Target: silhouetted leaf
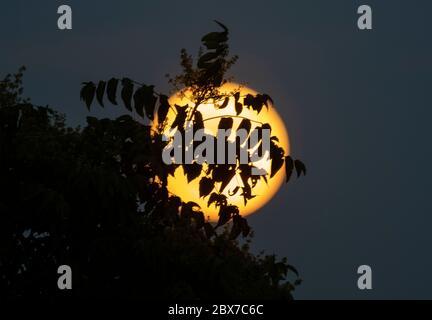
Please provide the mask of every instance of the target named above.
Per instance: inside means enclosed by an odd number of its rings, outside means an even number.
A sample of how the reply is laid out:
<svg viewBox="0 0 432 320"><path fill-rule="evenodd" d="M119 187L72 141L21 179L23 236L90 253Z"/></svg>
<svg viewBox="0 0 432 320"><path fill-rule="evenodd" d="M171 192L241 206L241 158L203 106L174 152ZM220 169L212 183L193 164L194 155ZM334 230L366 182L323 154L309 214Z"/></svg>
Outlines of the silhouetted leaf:
<svg viewBox="0 0 432 320"><path fill-rule="evenodd" d="M252 195L252 190L250 185L248 184L250 183L244 183L244 186L242 188L242 193L240 195L243 197L244 201L244 205L246 206L248 200L250 200L256 197L256 195Z"/></svg>
<svg viewBox="0 0 432 320"><path fill-rule="evenodd" d="M221 28L223 28L225 33L228 33L228 29L225 25L220 22L216 20L213 21L218 24Z"/></svg>
<svg viewBox="0 0 432 320"><path fill-rule="evenodd" d="M90 107L94 98L96 88L94 83L92 82L83 82L84 86L81 90L80 94L80 98L85 101L88 110L90 110Z"/></svg>
<svg viewBox="0 0 432 320"><path fill-rule="evenodd" d="M219 219L217 225L217 227L221 226L225 224L231 219L234 214L239 214L239 211L237 206L229 205L228 206L224 206L220 208L219 215Z"/></svg>
<svg viewBox="0 0 432 320"><path fill-rule="evenodd" d="M205 197L210 194L214 187L214 183L212 179L206 177L202 177L199 184L199 191L200 197Z"/></svg>
<svg viewBox="0 0 432 320"><path fill-rule="evenodd" d="M145 89L144 87L140 87L140 88L136 90L133 97L134 101L134 106L135 110L139 116L144 117L144 95Z"/></svg>
<svg viewBox="0 0 432 320"><path fill-rule="evenodd" d="M285 156L285 164L286 178L286 182L288 182L289 181L293 171L294 167L294 162L291 156L287 156L286 158Z"/></svg>
<svg viewBox="0 0 432 320"><path fill-rule="evenodd" d="M299 273L297 269L293 266L288 264L286 264L287 269L291 271L298 277L299 277Z"/></svg>
<svg viewBox="0 0 432 320"><path fill-rule="evenodd" d="M243 105L241 103L237 102L235 104L236 115L238 115L242 113L243 109Z"/></svg>
<svg viewBox="0 0 432 320"><path fill-rule="evenodd" d="M268 123L266 123L262 125L262 129L265 129L270 131L270 135L271 135L271 131L272 129L270 124Z"/></svg>
<svg viewBox="0 0 432 320"><path fill-rule="evenodd" d="M225 117L221 119L218 126L218 129L222 129L227 130L232 128L233 124L233 119L231 118Z"/></svg>
<svg viewBox="0 0 432 320"><path fill-rule="evenodd" d="M227 186L231 181L234 177L236 173L234 165L230 170L227 170L225 175L221 182L221 185L219 191L221 193L224 191Z"/></svg>
<svg viewBox="0 0 432 320"><path fill-rule="evenodd" d="M272 162L271 165L271 173L270 177L272 178L280 169L283 166L284 162L284 150L278 146L272 141L271 140L270 147L270 157Z"/></svg>
<svg viewBox="0 0 432 320"><path fill-rule="evenodd" d="M132 99L133 89L134 86L131 80L127 78L123 78L122 81L122 85L123 87L121 93L121 97L124 104L126 108L130 111L132 111L132 107L131 103Z"/></svg>
<svg viewBox="0 0 432 320"><path fill-rule="evenodd" d="M105 91L106 86L106 82L104 81L99 81L96 91L96 95L98 103L103 107L104 107L103 98Z"/></svg>
<svg viewBox="0 0 432 320"><path fill-rule="evenodd" d="M239 165L240 175L243 182L243 184L247 185L250 177L251 176L252 166L248 164L241 164Z"/></svg>
<svg viewBox="0 0 432 320"><path fill-rule="evenodd" d="M238 186L236 186L232 191L228 193L230 195L228 196L233 196L239 191L240 187Z"/></svg>
<svg viewBox="0 0 432 320"><path fill-rule="evenodd" d="M259 94L255 96L252 95L248 93L244 99L244 105L250 108L258 113L260 113L262 109L263 105L266 105L268 108L267 103L267 97L263 97L265 96Z"/></svg>
<svg viewBox="0 0 432 320"><path fill-rule="evenodd" d="M225 206L227 205L227 197L224 195L213 192L210 196L208 201L207 206L210 207L214 202L216 207Z"/></svg>
<svg viewBox="0 0 432 320"><path fill-rule="evenodd" d="M108 99L113 105L117 105L116 98L116 92L119 80L115 78L111 78L108 82L107 87L107 93Z"/></svg>
<svg viewBox="0 0 432 320"><path fill-rule="evenodd" d="M208 49L217 49L221 43L226 42L228 39L228 30L224 25L219 22L215 21L218 24L224 29L224 32L213 32L209 33L202 37L202 41L207 48Z"/></svg>
<svg viewBox="0 0 432 320"><path fill-rule="evenodd" d="M250 94L248 94L244 97L243 104L249 107L251 107L253 105L254 101L254 96Z"/></svg>
<svg viewBox="0 0 432 320"><path fill-rule="evenodd" d="M251 128L251 121L248 119L243 119L240 123L237 129L237 130L241 129L245 129L248 133L249 135Z"/></svg>
<svg viewBox="0 0 432 320"><path fill-rule="evenodd" d="M200 111L195 111L194 116L193 127L194 125L194 131L202 129L204 129L204 124L203 117Z"/></svg>
<svg viewBox="0 0 432 320"><path fill-rule="evenodd" d="M199 59L197 64L198 68L205 68L209 67L210 61L217 58L220 55L216 52L207 52L206 54L202 55Z"/></svg>
<svg viewBox="0 0 432 320"><path fill-rule="evenodd" d="M168 101L168 97L165 95L160 95L159 98L158 117L158 121L159 123L163 123L165 120L169 110L170 106Z"/></svg>
<svg viewBox="0 0 432 320"><path fill-rule="evenodd" d="M227 106L229 102L229 97L225 97L224 101L223 102L220 106L216 107L219 109L222 109L226 107L227 107Z"/></svg>
<svg viewBox="0 0 432 320"><path fill-rule="evenodd" d="M267 108L268 110L268 101L270 101L273 106L273 101L271 97L267 94L262 94L261 97L262 95L262 100L264 104Z"/></svg>
<svg viewBox="0 0 432 320"><path fill-rule="evenodd" d="M146 115L150 120L153 120L154 116L155 106L156 106L157 98L154 93L154 86L152 85L148 86L147 85L147 89L144 99Z"/></svg>
<svg viewBox="0 0 432 320"><path fill-rule="evenodd" d="M191 164L183 164L182 166L185 174L189 183L195 179L200 176L202 170L202 166L199 164L195 162Z"/></svg>
<svg viewBox="0 0 432 320"><path fill-rule="evenodd" d="M246 219L242 217L241 216L240 223L241 229L243 237L245 237L249 235L251 229Z"/></svg>
<svg viewBox="0 0 432 320"><path fill-rule="evenodd" d="M236 174L235 165L225 164L217 164L213 167L212 174L213 180L216 182L221 182L221 184L219 192L223 192L226 187L235 175Z"/></svg>
<svg viewBox="0 0 432 320"><path fill-rule="evenodd" d="M189 106L181 106L175 105L177 113L176 117L174 121L171 126L171 129L177 128L180 128L178 129L184 128L185 122L187 115L187 107Z"/></svg>
<svg viewBox="0 0 432 320"><path fill-rule="evenodd" d="M143 85L135 92L134 97L135 111L143 118L143 108L147 117L152 121L154 117L154 114L157 98L154 94L154 86Z"/></svg>
<svg viewBox="0 0 432 320"><path fill-rule="evenodd" d="M181 217L186 219L197 218L196 213L199 212L200 208L200 206L196 203L191 201L186 203L181 204L181 209L180 213ZM204 215L202 218L202 223L204 223Z"/></svg>
<svg viewBox="0 0 432 320"><path fill-rule="evenodd" d="M230 234L229 239L232 240L236 239L240 234L242 230L241 227L242 222L241 221L241 217L237 215L233 217L233 223L232 225Z"/></svg>
<svg viewBox="0 0 432 320"><path fill-rule="evenodd" d="M295 160L294 163L295 168L296 168L297 176L298 178L301 174L306 175L306 168L304 164L299 160Z"/></svg>

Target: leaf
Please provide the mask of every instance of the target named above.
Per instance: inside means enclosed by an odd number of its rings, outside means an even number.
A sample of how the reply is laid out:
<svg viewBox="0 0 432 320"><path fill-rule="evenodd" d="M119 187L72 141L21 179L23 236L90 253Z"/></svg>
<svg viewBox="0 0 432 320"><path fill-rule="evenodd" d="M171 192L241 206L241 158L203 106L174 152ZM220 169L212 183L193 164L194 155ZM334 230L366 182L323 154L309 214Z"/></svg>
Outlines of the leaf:
<svg viewBox="0 0 432 320"><path fill-rule="evenodd" d="M294 163L296 169L297 175L297 177L300 177L301 174L306 175L306 168L302 161L298 160L295 160Z"/></svg>
<svg viewBox="0 0 432 320"><path fill-rule="evenodd" d="M264 96L259 94L255 96L248 94L244 99L244 105L250 108L258 113L260 113L264 104L265 104L267 100L263 97Z"/></svg>
<svg viewBox="0 0 432 320"><path fill-rule="evenodd" d="M284 265L286 266L288 270L292 271L297 277L299 277L299 273L297 269L293 266L288 264Z"/></svg>
<svg viewBox="0 0 432 320"><path fill-rule="evenodd" d="M230 192L228 192L229 197L230 196L233 196L239 191L240 187L238 186L237 186Z"/></svg>
<svg viewBox="0 0 432 320"><path fill-rule="evenodd" d="M284 150L280 147L276 145L273 141L271 141L270 150L270 159L272 160L271 167L271 173L270 177L272 178L280 169L283 166L284 162Z"/></svg>
<svg viewBox="0 0 432 320"><path fill-rule="evenodd" d="M249 235L251 229L246 219L242 217L240 217L240 225L243 237L245 237Z"/></svg>
<svg viewBox="0 0 432 320"><path fill-rule="evenodd" d="M252 190L249 184L247 183L245 183L243 188L242 189L242 194L241 192L240 196L243 196L244 202L245 207L246 205L248 200L252 199L256 197L256 195L252 195Z"/></svg>
<svg viewBox="0 0 432 320"><path fill-rule="evenodd" d="M268 101L270 101L272 105L274 104L272 98L267 94L262 94L261 97L262 95L262 100L267 109L268 109Z"/></svg>
<svg viewBox="0 0 432 320"><path fill-rule="evenodd" d="M169 110L170 106L168 102L168 97L165 95L160 95L159 98L158 117L158 121L159 123L163 123L165 120Z"/></svg>
<svg viewBox="0 0 432 320"><path fill-rule="evenodd" d="M227 107L227 106L229 102L229 97L225 97L224 101L223 102L220 106L217 106L218 109L222 109L226 107Z"/></svg>
<svg viewBox="0 0 432 320"><path fill-rule="evenodd" d="M225 25L220 22L216 20L213 21L218 24L221 28L223 28L225 33L228 33L228 29Z"/></svg>
<svg viewBox="0 0 432 320"><path fill-rule="evenodd" d="M207 43L213 44L214 43L218 43L225 42L228 40L227 36L225 32L212 32L203 36L201 40L201 41L205 43L203 44L207 46ZM207 48L210 49L214 49L212 48Z"/></svg>
<svg viewBox="0 0 432 320"><path fill-rule="evenodd" d="M143 117L143 109L145 109L146 117L153 121L154 116L154 112L156 104L157 98L154 94L154 86L143 85L135 92L134 97L135 109L140 116Z"/></svg>
<svg viewBox="0 0 432 320"><path fill-rule="evenodd" d="M248 164L241 164L239 165L240 175L242 179L243 183L243 184L247 185L250 177L251 176L252 166Z"/></svg>
<svg viewBox="0 0 432 320"><path fill-rule="evenodd" d="M145 88L141 87L142 88L137 89L134 94L133 96L134 102L134 106L135 110L139 116L144 117L144 94Z"/></svg>
<svg viewBox="0 0 432 320"><path fill-rule="evenodd" d="M227 204L227 197L224 195L213 192L210 196L208 201L207 206L209 207L214 203L215 203L215 207L226 206Z"/></svg>
<svg viewBox="0 0 432 320"><path fill-rule="evenodd" d="M241 225L242 223L240 219L241 219L241 217L237 215L233 217L233 222L229 238L230 240L234 240L239 236L242 231Z"/></svg>
<svg viewBox="0 0 432 320"><path fill-rule="evenodd" d="M228 206L224 206L220 208L219 214L219 218L216 228L225 224L231 219L234 214L239 214L239 211L237 206L229 205Z"/></svg>
<svg viewBox="0 0 432 320"><path fill-rule="evenodd" d="M222 32L212 32L205 35L201 39L204 44L207 48L208 49L216 49L219 45L220 43L225 42L228 40L228 30L226 26L225 26L221 23L215 20L216 23L224 29L224 31Z"/></svg>
<svg viewBox="0 0 432 320"><path fill-rule="evenodd" d="M216 164L212 172L212 177L215 182L221 182L221 184L219 192L223 192L226 187L236 174L235 165L227 164Z"/></svg>
<svg viewBox="0 0 432 320"><path fill-rule="evenodd" d="M121 97L124 104L126 108L130 111L132 111L131 100L132 100L133 88L134 86L131 80L127 78L123 78L122 81L122 85L123 87L121 93Z"/></svg>
<svg viewBox="0 0 432 320"><path fill-rule="evenodd" d="M80 95L81 100L84 100L88 109L89 111L90 109L90 107L94 98L95 93L96 89L95 84L92 82L83 82L84 86L81 90Z"/></svg>
<svg viewBox="0 0 432 320"><path fill-rule="evenodd" d="M248 119L243 119L240 123L237 129L237 130L244 129L248 132L249 135L251 128L251 121Z"/></svg>
<svg viewBox="0 0 432 320"><path fill-rule="evenodd" d="M202 177L199 184L199 191L200 197L205 197L210 194L214 187L214 183L212 179L206 177Z"/></svg>
<svg viewBox="0 0 432 320"><path fill-rule="evenodd" d="M236 114L237 116L242 113L243 109L243 105L241 103L237 102L236 101L235 106Z"/></svg>
<svg viewBox="0 0 432 320"><path fill-rule="evenodd" d="M113 105L117 105L116 98L116 92L119 80L114 78L112 78L108 81L107 86L107 93L108 99Z"/></svg>
<svg viewBox="0 0 432 320"><path fill-rule="evenodd" d="M247 94L243 101L243 104L246 106L251 107L253 105L254 101L254 96L250 94Z"/></svg>
<svg viewBox="0 0 432 320"><path fill-rule="evenodd" d="M151 86L147 86L147 89L145 93L144 100L145 105L144 105L146 113L146 116L151 120L155 119L154 118L154 113L157 100L157 98L154 94L154 87L152 84Z"/></svg>
<svg viewBox="0 0 432 320"><path fill-rule="evenodd" d="M96 91L96 95L98 103L103 107L104 107L103 98L105 91L106 86L106 82L104 81L99 81Z"/></svg>
<svg viewBox="0 0 432 320"><path fill-rule="evenodd" d="M190 201L186 203L184 203L182 204L181 213L182 216L186 218L191 218L196 211L195 212L194 208L201 209L199 205L197 203Z"/></svg>
<svg viewBox="0 0 432 320"><path fill-rule="evenodd" d="M232 168L226 171L226 173L223 178L222 181L219 191L221 193L224 191L227 186L231 181L234 177L236 173L234 165Z"/></svg>
<svg viewBox="0 0 432 320"><path fill-rule="evenodd" d="M294 168L294 164L293 160L291 156L286 156L285 159L285 166L286 178L286 182L288 182L289 181L292 174Z"/></svg>
<svg viewBox="0 0 432 320"><path fill-rule="evenodd" d="M220 55L216 52L207 52L207 53L200 57L197 63L198 68L202 68L203 69L208 68L211 60L215 59Z"/></svg>
<svg viewBox="0 0 432 320"><path fill-rule="evenodd" d="M182 129L184 128L185 121L187 116L187 105L182 107L182 106L175 105L177 113L176 117L174 121L171 126L171 129L177 128Z"/></svg>
<svg viewBox="0 0 432 320"><path fill-rule="evenodd" d="M231 229L230 238L232 240L236 239L240 234L240 233L244 236L242 237L247 237L250 232L250 228L248 223L246 219L237 214L233 216L233 225Z"/></svg>
<svg viewBox="0 0 432 320"><path fill-rule="evenodd" d="M182 165L185 176L186 175L188 183L189 183L201 175L202 170L202 166L199 164L195 162L191 164L184 164Z"/></svg>
<svg viewBox="0 0 432 320"><path fill-rule="evenodd" d="M264 124L263 124L261 128L264 129L269 130L270 131L270 135L271 135L271 131L272 129L270 125L271 124L266 123Z"/></svg>
<svg viewBox="0 0 432 320"><path fill-rule="evenodd" d="M204 124L203 117L200 111L195 111L194 116L194 120L193 124L194 128L194 132L196 130L204 129Z"/></svg>
<svg viewBox="0 0 432 320"><path fill-rule="evenodd" d="M218 129L222 129L227 130L231 129L233 125L233 119L231 118L225 117L221 119L218 126Z"/></svg>

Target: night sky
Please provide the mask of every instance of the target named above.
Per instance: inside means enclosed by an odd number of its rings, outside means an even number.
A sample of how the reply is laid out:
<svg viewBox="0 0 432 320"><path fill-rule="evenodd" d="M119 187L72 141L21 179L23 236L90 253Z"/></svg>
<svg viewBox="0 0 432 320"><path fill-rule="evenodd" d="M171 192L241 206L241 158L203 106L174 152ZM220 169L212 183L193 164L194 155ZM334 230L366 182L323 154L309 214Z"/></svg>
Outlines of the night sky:
<svg viewBox="0 0 432 320"><path fill-rule="evenodd" d="M231 73L238 82L246 83L253 89L270 94L289 131L293 155L303 160L308 168L308 175L285 186L267 206L248 220L256 232L252 248L288 257L289 262L298 268L304 281L294 294L296 299L369 298L431 298L432 270L432 208L431 91L432 62L431 21L432 1L290 1L108 1L10 1L0 3L0 76L15 72L22 64L28 67L24 80L25 96L29 96L35 104L46 104L66 114L68 125L82 125L89 114L79 98L80 82L126 76L144 83L155 84L158 91L170 92L164 75L179 73L179 52L182 47L196 55L202 34L219 29L211 20L216 19L229 26L231 52L240 56ZM57 30L57 6L68 3L73 9L73 31ZM357 8L362 4L371 5L373 12L373 31L360 31L357 27ZM371 265L373 273L373 289L361 291L357 288L357 267L363 264ZM123 113L123 108L110 106L102 109L96 106L90 116L112 117Z"/></svg>

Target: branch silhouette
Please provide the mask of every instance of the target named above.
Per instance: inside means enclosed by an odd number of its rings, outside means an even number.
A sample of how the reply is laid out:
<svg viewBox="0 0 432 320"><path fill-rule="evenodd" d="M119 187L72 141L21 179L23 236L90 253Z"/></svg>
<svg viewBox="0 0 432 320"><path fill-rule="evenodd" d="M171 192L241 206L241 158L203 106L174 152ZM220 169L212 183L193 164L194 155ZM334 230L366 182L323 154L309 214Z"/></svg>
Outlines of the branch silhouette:
<svg viewBox="0 0 432 320"><path fill-rule="evenodd" d="M98 87L92 82L85 82L81 92L81 97L89 109L96 94L98 103L103 107L103 98L105 91L109 101L116 105L118 89L124 105L130 112L133 108L139 116L154 121L156 113L159 122L158 129L153 139L157 141L158 149L152 151L160 153L165 145L159 142L160 137L170 124L166 123L169 108L175 112L175 118L170 129L176 128L184 133L186 122L193 120L198 127L204 127L203 122L221 118L219 126L229 130L233 122L226 127L225 120L236 118L246 120L240 126L247 130L249 137L251 132L251 122L260 124L258 130L271 128L270 124L261 122L240 116L243 108L247 108L259 114L264 107L268 109L273 107L273 100L268 94L242 95L239 89L227 94L220 91L221 87L232 79L226 77L226 73L237 60L237 56L229 57L228 39L229 31L223 24L217 22L222 28L223 32L212 32L203 36L201 40L207 51L200 50L196 65L194 65L192 56L184 49L181 50L181 65L183 69L183 73L169 79L175 90L192 102L192 105L180 106L171 106L166 95L154 92L154 86L144 84L128 78L118 79L113 78L108 81L111 85L105 86L106 81L99 81ZM267 182L267 178L263 176L253 176L250 170L254 163L250 162L247 166L241 164L224 166L209 165L203 177L199 173L203 171L201 164L181 164L190 181L201 177L200 184L200 194L204 197L210 196L210 187L219 182L222 186L221 193L224 188L236 174L240 174L243 182L242 193L245 205L251 199L255 197L253 190L258 180L263 179ZM272 162L270 178L274 176L285 164L286 170L286 182L290 180L292 170L291 166L295 167L299 176L306 173L306 169L303 163L299 159L294 160L279 146L277 137L271 137L270 159ZM237 224L240 220L234 217L241 217L237 207L228 203L220 206L218 225L223 225L233 220L232 230L237 230L241 224L242 230L250 230L246 223ZM234 102L236 115L217 116L205 119L198 110L199 106L211 104L216 109L224 109L232 98ZM174 174L171 167L158 177L166 187L166 174ZM261 147L261 134L256 146ZM135 83L139 88L133 87Z"/></svg>
<svg viewBox="0 0 432 320"><path fill-rule="evenodd" d="M219 91L221 86L231 80L224 75L238 58L228 56L228 28L218 23L223 30L205 35L202 40L207 52L199 52L196 65L184 49L181 53L182 74L169 79L174 88L190 96L191 106L170 106L167 95L156 92L153 86L142 84L128 78L119 78L83 83L80 96L89 110L95 102L103 108L107 100L113 105L122 104L128 113L113 120L90 117L82 128L70 128L65 125L65 117L48 107L37 106L22 97L23 68L15 75L8 75L0 84L0 210L2 214L0 226L0 286L7 296L60 298L71 296L107 298L120 297L155 299L291 299L293 288L301 282L298 272L285 258L279 260L273 255L254 255L248 250L253 233L238 208L230 203L230 196L242 191L245 203L254 197L253 190L258 180L269 178L251 175L252 163L227 165L207 164L205 168L195 162L189 165L166 165L161 158L162 151L168 142L162 139L163 130L174 124L167 121L169 109L173 110L176 130L184 130L188 115L200 126L205 121L196 106L211 102L221 109L232 98L238 110L245 107L259 114L264 107L272 108L271 98L264 94L242 96L238 90L228 94ZM190 181L199 180L200 195L219 210L219 220L215 225L207 221L202 210L195 202L185 202L167 190L167 180L181 166ZM295 170L298 176L306 174L306 168L300 160L286 156L276 137L272 137L270 157L272 162L270 178L285 165L286 179L290 179ZM74 270L74 290L68 293L61 292L55 287L58 263L70 264ZM251 121L240 114L220 118L219 126L225 127L231 123L233 117L242 118L240 126L251 132ZM240 177L243 186L222 194L231 179ZM156 126L145 125L129 116L134 110L139 119L150 119ZM271 124L258 123L264 129ZM243 243L237 242L240 236L244 237Z"/></svg>

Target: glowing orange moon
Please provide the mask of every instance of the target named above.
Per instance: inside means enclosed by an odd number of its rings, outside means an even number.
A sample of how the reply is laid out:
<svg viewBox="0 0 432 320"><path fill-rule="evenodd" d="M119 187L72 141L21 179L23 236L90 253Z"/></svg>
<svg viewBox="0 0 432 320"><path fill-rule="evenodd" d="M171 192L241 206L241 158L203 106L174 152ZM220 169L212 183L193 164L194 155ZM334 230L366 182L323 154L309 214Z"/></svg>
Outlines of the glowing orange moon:
<svg viewBox="0 0 432 320"><path fill-rule="evenodd" d="M235 176L224 190L223 194L227 196L229 204L238 206L241 214L245 216L252 214L269 202L277 192L284 181L285 175L285 171L283 166L274 177L270 179L270 175L267 176L268 183L266 184L261 178L252 190L252 194L257 196L250 200L244 206L244 200L239 192L233 196L229 196L229 191L242 184L241 180L239 176ZM213 221L218 221L218 210L213 203L209 208L207 205L208 197L204 198L200 198L199 193L199 183L200 177L189 183L181 167L177 167L173 177L169 175L168 182L168 191L173 194L178 196L185 202L192 201L199 204L206 217ZM285 151L287 156L290 152L288 133L282 120L273 105L268 110L264 107L259 114L255 111L249 109L245 107L239 116L250 119L252 123L252 130L259 124L252 122L270 123L272 130L272 136L276 136L279 140L279 144ZM213 104L199 106L198 109L202 114L204 120L210 118L217 117L212 120L205 121L205 130L214 135L216 134L220 116L236 116L234 100L230 99L228 106L223 109L216 109ZM173 95L169 99L169 103L173 106L176 104L182 106L187 104L192 105L192 102L186 97L181 98L178 93ZM234 83L224 84L220 91L225 94L239 89L239 85ZM244 86L240 86L240 90L241 97L250 94L256 95L257 92ZM172 123L175 118L175 113L170 109L167 118L168 124ZM270 173L271 159L260 163L260 167L267 168ZM233 117L234 123L232 128L236 128L240 123L242 119Z"/></svg>

